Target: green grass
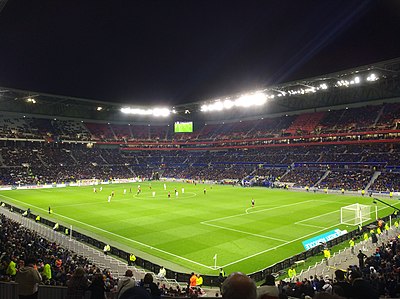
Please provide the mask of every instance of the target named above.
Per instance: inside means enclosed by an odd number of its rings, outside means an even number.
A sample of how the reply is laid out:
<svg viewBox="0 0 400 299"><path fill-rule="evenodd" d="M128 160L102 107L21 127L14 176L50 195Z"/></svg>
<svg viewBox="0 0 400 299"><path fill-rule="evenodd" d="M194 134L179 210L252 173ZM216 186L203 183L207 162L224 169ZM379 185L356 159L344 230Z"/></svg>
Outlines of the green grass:
<svg viewBox="0 0 400 299"><path fill-rule="evenodd" d="M260 188L245 188L228 186L193 184L167 182L167 191L163 190L163 182L151 182L152 190L149 187L149 182L141 183L142 191L141 195L135 195L139 183L104 185L103 191L94 193L92 187L74 187L47 189L2 191L0 195L1 200L26 209L30 207L33 213L38 213L47 218L51 218L65 225L71 225L75 229L108 242L112 245L180 271L193 271L205 274L217 275L218 271L213 270L214 262L213 257L217 253L217 266L224 268L226 272L239 271L250 273L263 269L297 253L304 251L301 241L336 228L354 230L352 226L340 225L340 207L359 202L373 206L371 198L367 197L298 192ZM390 214L393 210L378 204L380 216ZM115 197L108 204L107 197L115 189ZM49 206L54 210L52 215L46 214ZM255 198L255 208L251 207L251 198ZM387 200L392 204L398 206L399 201ZM175 198L174 187L179 191L179 196ZM168 189L171 193L171 199L167 198ZM127 194L123 195L123 189L127 189ZM131 186L133 193L128 193ZM204 187L208 193L203 194ZM157 195L152 197L153 190ZM180 191L185 188L184 194Z"/></svg>

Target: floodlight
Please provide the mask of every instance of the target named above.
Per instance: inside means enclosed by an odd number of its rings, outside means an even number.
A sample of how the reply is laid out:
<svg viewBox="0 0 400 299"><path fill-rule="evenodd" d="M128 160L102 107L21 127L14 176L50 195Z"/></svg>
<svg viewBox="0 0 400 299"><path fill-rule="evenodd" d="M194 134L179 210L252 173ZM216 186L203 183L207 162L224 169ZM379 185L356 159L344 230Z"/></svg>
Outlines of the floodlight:
<svg viewBox="0 0 400 299"><path fill-rule="evenodd" d="M95 109L98 111L100 111L104 108L100 106L99 106Z"/></svg>
<svg viewBox="0 0 400 299"><path fill-rule="evenodd" d="M207 110L205 111L221 111L223 108L223 104L219 101L212 103L207 106Z"/></svg>
<svg viewBox="0 0 400 299"><path fill-rule="evenodd" d="M321 85L320 83L320 88L324 90L328 89L328 85L326 83L322 83Z"/></svg>
<svg viewBox="0 0 400 299"><path fill-rule="evenodd" d="M30 98L30 97L26 99L26 102L34 104L36 103L36 100L34 98Z"/></svg>
<svg viewBox="0 0 400 299"><path fill-rule="evenodd" d="M379 78L373 73L371 73L367 78L366 80L371 82L374 81L378 80Z"/></svg>
<svg viewBox="0 0 400 299"><path fill-rule="evenodd" d="M225 108L228 109L232 108L235 104L233 101L229 100L225 100L223 103Z"/></svg>
<svg viewBox="0 0 400 299"><path fill-rule="evenodd" d="M144 109L138 108L132 108L126 107L120 109L121 112L126 114L145 115L152 115L157 117L159 116L164 117L169 116L171 112L169 109L165 108Z"/></svg>

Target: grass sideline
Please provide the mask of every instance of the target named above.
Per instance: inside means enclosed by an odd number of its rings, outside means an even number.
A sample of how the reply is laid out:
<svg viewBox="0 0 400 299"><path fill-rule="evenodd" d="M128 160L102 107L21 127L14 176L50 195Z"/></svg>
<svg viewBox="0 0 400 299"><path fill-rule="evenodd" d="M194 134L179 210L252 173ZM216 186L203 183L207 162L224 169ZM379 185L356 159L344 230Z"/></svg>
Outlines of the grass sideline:
<svg viewBox="0 0 400 299"><path fill-rule="evenodd" d="M293 192L286 190L259 188L247 188L217 185L209 185L172 182L165 182L167 188L164 190L163 182L143 182L126 184L102 185L103 190L93 193L93 186L27 190L0 191L0 200L14 204L24 209L31 208L32 212L84 231L92 233L113 245L131 249L132 253L142 252L168 264L175 264L181 270L193 271L204 274L217 275L218 271L214 267L217 254L216 265L223 268L228 273L235 271L250 273L263 269L300 252L304 251L301 241L337 228L351 230L356 227L340 225L340 208L356 202L373 206L371 198L367 197L317 193ZM379 216L385 216L393 212L391 208L378 204ZM106 200L113 190L115 194L110 203ZM399 200L386 200L397 207ZM53 211L52 216L47 213L49 205ZM255 199L255 207L251 206L251 199ZM371 216L374 220L374 209L371 207ZM137 194L138 184L143 192ZM175 197L175 188L179 195ZM172 195L168 199L168 191Z"/></svg>

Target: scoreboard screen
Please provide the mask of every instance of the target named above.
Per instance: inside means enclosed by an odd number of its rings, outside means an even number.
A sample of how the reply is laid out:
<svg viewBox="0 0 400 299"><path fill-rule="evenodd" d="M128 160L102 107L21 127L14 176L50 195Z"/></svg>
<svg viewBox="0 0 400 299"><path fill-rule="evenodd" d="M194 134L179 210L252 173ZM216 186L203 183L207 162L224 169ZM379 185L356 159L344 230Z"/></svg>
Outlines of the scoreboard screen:
<svg viewBox="0 0 400 299"><path fill-rule="evenodd" d="M177 133L192 133L193 131L193 122L175 122L174 125L174 132Z"/></svg>

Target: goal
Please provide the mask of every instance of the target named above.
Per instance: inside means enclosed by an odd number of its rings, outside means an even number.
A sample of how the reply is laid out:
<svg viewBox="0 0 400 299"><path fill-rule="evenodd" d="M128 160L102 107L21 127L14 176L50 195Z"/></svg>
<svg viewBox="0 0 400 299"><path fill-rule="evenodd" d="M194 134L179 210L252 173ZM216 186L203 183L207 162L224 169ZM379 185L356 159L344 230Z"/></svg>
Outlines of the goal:
<svg viewBox="0 0 400 299"><path fill-rule="evenodd" d="M349 205L341 208L340 215L341 220L341 224L352 225L359 225L371 219L370 214L370 206L357 203L355 204Z"/></svg>

